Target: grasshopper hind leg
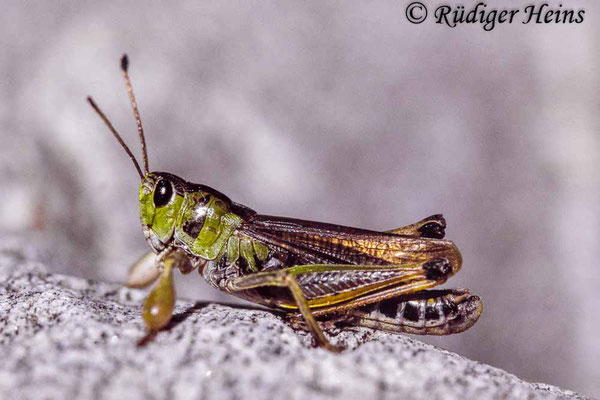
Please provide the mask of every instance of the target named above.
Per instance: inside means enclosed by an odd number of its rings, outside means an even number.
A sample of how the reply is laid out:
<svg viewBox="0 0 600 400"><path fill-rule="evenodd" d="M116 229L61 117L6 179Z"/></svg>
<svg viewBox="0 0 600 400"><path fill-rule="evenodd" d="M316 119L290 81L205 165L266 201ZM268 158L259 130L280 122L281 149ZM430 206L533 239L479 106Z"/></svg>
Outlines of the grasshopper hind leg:
<svg viewBox="0 0 600 400"><path fill-rule="evenodd" d="M460 260L455 258L453 263L447 258L440 257L421 264L375 265L316 264L301 265L281 270L259 272L228 279L225 284L225 291L238 292L271 286L289 289L294 301L287 305L295 305L318 345L334 352L341 351L339 347L332 345L326 337L316 318L351 311L371 303L380 302L387 298L394 298L404 293L414 293L445 282L448 277L460 267ZM364 289L365 293L354 293L343 292L348 288L348 284L356 281L360 282L351 287L355 290ZM304 292L308 293L310 303L305 296ZM372 282L367 279L375 277Z"/></svg>

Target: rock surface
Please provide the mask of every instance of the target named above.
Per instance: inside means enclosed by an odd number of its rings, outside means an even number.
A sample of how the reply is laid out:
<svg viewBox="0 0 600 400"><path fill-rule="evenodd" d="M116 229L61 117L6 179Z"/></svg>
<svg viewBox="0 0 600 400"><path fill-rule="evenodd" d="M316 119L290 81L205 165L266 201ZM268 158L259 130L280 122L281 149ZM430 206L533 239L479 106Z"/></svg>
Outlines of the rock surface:
<svg viewBox="0 0 600 400"><path fill-rule="evenodd" d="M140 310L145 293L118 285L47 273L40 258L25 250L3 249L0 255L0 398L97 399L242 399L386 399L583 399L587 397L548 385L527 383L511 374L403 336L357 328L334 333L336 341L349 347L341 355L310 347L311 339L306 333L295 332L275 314L266 311L231 307L217 304L178 302L174 323L142 347L135 346L144 333Z"/></svg>

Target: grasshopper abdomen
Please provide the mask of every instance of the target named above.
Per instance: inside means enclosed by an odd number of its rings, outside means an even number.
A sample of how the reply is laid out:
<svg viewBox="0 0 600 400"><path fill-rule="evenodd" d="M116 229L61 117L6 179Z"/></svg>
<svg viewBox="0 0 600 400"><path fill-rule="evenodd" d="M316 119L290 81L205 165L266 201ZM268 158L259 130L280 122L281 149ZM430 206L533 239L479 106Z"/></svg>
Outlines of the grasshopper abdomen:
<svg viewBox="0 0 600 400"><path fill-rule="evenodd" d="M472 326L478 320L483 308L483 303L479 297L470 293L468 289L452 289L450 290L429 290L389 299L362 307L349 313L353 324L377 329L415 334L445 335L463 332Z"/></svg>

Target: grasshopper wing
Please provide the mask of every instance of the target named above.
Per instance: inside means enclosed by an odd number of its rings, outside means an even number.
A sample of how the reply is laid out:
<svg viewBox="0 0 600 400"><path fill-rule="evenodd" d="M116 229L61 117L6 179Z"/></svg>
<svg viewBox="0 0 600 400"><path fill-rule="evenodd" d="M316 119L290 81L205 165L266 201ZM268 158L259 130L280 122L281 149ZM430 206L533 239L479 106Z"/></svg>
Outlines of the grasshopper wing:
<svg viewBox="0 0 600 400"><path fill-rule="evenodd" d="M423 263L438 258L447 258L452 268L452 273L456 273L460 268L462 263L461 255L452 241L396 234L392 232L379 232L325 223L281 217L255 215L246 220L239 229L241 233L268 246L276 253L294 257L294 264L334 264L379 265Z"/></svg>

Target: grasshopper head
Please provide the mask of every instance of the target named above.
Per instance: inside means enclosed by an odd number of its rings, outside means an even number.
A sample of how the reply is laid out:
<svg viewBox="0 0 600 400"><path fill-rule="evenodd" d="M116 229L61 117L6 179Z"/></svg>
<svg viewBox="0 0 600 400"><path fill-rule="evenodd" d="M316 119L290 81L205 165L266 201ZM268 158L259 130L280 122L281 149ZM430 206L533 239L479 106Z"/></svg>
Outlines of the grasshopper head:
<svg viewBox="0 0 600 400"><path fill-rule="evenodd" d="M153 249L157 253L164 249L173 237L175 227L184 199L184 181L177 177L167 173L154 172L146 174L140 185L139 197L140 211L140 218L145 238Z"/></svg>

